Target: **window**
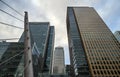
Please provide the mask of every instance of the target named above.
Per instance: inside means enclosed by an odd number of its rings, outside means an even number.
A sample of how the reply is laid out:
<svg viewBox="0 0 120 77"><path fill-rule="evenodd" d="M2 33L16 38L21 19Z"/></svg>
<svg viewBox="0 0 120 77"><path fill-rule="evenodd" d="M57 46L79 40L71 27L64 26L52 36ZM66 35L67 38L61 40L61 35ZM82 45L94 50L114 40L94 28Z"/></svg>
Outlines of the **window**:
<svg viewBox="0 0 120 77"><path fill-rule="evenodd" d="M102 69L104 69L104 66L102 66Z"/></svg>
<svg viewBox="0 0 120 77"><path fill-rule="evenodd" d="M116 70L115 72L114 70L115 74L117 74Z"/></svg>
<svg viewBox="0 0 120 77"><path fill-rule="evenodd" d="M98 70L97 73L98 74L100 74Z"/></svg>
<svg viewBox="0 0 120 77"><path fill-rule="evenodd" d="M103 71L101 71L101 74L103 74Z"/></svg>
<svg viewBox="0 0 120 77"><path fill-rule="evenodd" d="M106 74L106 71L103 72Z"/></svg>
<svg viewBox="0 0 120 77"><path fill-rule="evenodd" d="M94 71L94 74L96 74L96 71Z"/></svg>
<svg viewBox="0 0 120 77"><path fill-rule="evenodd" d="M99 68L100 69L101 69L100 65Z"/></svg>

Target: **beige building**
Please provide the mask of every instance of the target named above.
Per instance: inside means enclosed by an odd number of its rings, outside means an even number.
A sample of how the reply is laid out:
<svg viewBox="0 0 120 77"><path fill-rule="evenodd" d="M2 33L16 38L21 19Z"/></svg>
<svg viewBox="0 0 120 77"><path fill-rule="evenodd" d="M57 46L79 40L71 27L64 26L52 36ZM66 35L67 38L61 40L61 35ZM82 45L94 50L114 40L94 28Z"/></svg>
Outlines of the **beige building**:
<svg viewBox="0 0 120 77"><path fill-rule="evenodd" d="M90 75L93 77L119 77L120 75L120 44L116 39L113 34L101 18L98 14L94 9L95 8L89 7L68 7L67 12L67 30L68 34L69 46L70 54L71 64L73 67L74 73L76 77L81 77L84 73L84 72L88 73L83 76L84 77L88 74L88 76L86 77L90 77ZM84 71L80 71L83 69L80 67L83 67L82 62L84 62L84 65L85 63L87 68L87 66L89 67L88 71L90 71L90 74L83 70ZM76 34L75 33L74 35L75 31L77 31ZM80 57L80 55L85 57ZM81 53L85 52L84 53L84 54ZM85 70L87 69L85 68L84 68ZM77 42L75 41L78 40ZM84 61L82 61L83 59ZM87 59L87 63L86 61ZM77 64L77 68L76 66ZM80 50L81 49L83 50Z"/></svg>
<svg viewBox="0 0 120 77"><path fill-rule="evenodd" d="M64 75L65 73L65 69L64 56L64 51L63 47L56 47L54 52L53 53L53 62L52 66L53 64L52 69L52 74L55 75Z"/></svg>

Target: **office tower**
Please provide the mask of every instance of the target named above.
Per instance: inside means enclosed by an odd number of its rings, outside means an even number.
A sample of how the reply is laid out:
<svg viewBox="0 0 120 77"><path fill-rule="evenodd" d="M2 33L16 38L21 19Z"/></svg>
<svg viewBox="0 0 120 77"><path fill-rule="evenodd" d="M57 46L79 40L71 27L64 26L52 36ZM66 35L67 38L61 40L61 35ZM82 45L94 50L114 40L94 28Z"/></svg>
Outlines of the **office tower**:
<svg viewBox="0 0 120 77"><path fill-rule="evenodd" d="M36 77L38 76L38 73L43 71L44 63L44 57L46 52L47 42L48 37L49 33L49 23L47 22L29 22L30 30L30 38L31 42L32 54L33 65L34 75ZM20 42L24 42L24 31L19 41Z"/></svg>
<svg viewBox="0 0 120 77"><path fill-rule="evenodd" d="M36 45L39 52L40 54L41 52L43 56L45 53L46 48L47 44L47 42L49 31L49 26L50 26L49 22L29 22L30 29L31 41L32 45L35 44ZM24 32L23 35L21 37L19 42L23 42L24 40L23 36L24 38Z"/></svg>
<svg viewBox="0 0 120 77"><path fill-rule="evenodd" d="M44 71L46 75L47 73L47 76L45 75L46 77L51 76L50 75L49 71L50 73L52 55L54 46L54 26L49 26L51 25L47 22L31 22L29 23L30 27L30 36L32 52L33 67L34 77L39 77L39 74L41 77L41 73L44 77ZM1 65L0 66L0 77L23 77L24 75L24 71L27 67L26 65L24 69L24 58L23 54L24 46L24 31L23 33L19 41L19 42L12 43L4 42L0 43L0 64L6 60L14 56L15 55L20 54L20 56L16 56L7 62Z"/></svg>
<svg viewBox="0 0 120 77"><path fill-rule="evenodd" d="M54 30L54 26L50 26L49 22L29 22L30 27L31 43L32 49L34 52L32 53L33 61L34 76L37 77L38 75L38 73L44 75L50 75L51 62L53 49L54 47L54 37L55 33ZM19 42L23 42L24 38L23 39L24 35L24 32Z"/></svg>
<svg viewBox="0 0 120 77"><path fill-rule="evenodd" d="M44 71L45 72L49 73L50 75L52 71L52 61L53 55L54 43L54 39L55 35L54 26L50 26L49 33L49 37L48 35L49 40L48 38L46 53L45 58Z"/></svg>
<svg viewBox="0 0 120 77"><path fill-rule="evenodd" d="M18 77L17 72L18 71L16 71L19 64L23 55L24 45L23 43L11 42L0 42L0 77ZM21 69L21 72L24 73L24 69Z"/></svg>
<svg viewBox="0 0 120 77"><path fill-rule="evenodd" d="M120 44L120 31L116 31L114 34L114 35L119 42Z"/></svg>
<svg viewBox="0 0 120 77"><path fill-rule="evenodd" d="M65 69L64 56L64 51L63 47L56 47L54 52L53 55L53 62L52 66L53 64L52 69L52 74L55 75L65 75Z"/></svg>
<svg viewBox="0 0 120 77"><path fill-rule="evenodd" d="M89 76L96 77L112 77L116 76L116 77L120 76L120 67L119 63L120 61L119 57L120 53L120 45L110 30L106 25L104 22L97 13L92 7L68 7L67 10L67 27L69 46L70 56L71 66L74 71L73 75L75 74L76 77L91 77Z"/></svg>
<svg viewBox="0 0 120 77"><path fill-rule="evenodd" d="M67 27L68 35L69 47L70 59L71 69L71 73L72 77L75 77L75 75L79 76L88 77L90 76L90 74L87 61L86 58L83 46L81 37L79 33L79 32L75 18L73 10L73 8L71 7L67 9Z"/></svg>

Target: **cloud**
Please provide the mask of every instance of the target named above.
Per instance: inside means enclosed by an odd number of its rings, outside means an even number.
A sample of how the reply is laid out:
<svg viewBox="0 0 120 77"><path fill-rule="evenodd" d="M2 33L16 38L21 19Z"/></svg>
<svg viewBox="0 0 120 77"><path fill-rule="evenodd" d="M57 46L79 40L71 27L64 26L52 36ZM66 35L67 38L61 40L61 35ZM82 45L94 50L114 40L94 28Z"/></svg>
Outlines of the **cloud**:
<svg viewBox="0 0 120 77"><path fill-rule="evenodd" d="M69 53L67 37L66 24L66 14L67 6L87 6L94 7L105 22L110 28L113 32L117 30L120 30L120 24L119 26L120 20L119 16L120 12L119 10L120 8L120 1L118 0L13 0L15 1L9 0L3 0L7 3L16 9L24 15L24 11L28 11L29 16L29 20L32 21L37 21L39 22L46 21L50 22L50 24L55 26L55 46L63 46L65 51L65 58L67 65L69 62ZM21 30L17 29L14 28L14 29L6 26L6 27L2 25L0 29L0 32L1 38L4 37L20 37L20 35L22 32ZM0 21L1 21L9 22L11 24L18 25L16 26L23 27L23 23L19 22L12 18L12 19L6 15L0 12L1 16L0 17ZM12 11L4 5L2 4L0 4L0 8L1 8L20 18L23 19L23 17L21 17L17 14ZM9 20L10 19L12 20ZM17 34L18 33L20 34Z"/></svg>
<svg viewBox="0 0 120 77"><path fill-rule="evenodd" d="M67 2L66 4L67 0L62 1L64 0L54 0L48 1L46 0L42 1L44 0L39 0L40 4L38 5L37 3L37 6L42 7L42 11L43 9L46 13L46 16L48 20L49 22L50 20L51 25L54 25L55 27L55 47L59 46L63 46L65 51L65 61L68 65L69 63L69 53L67 45L68 47L67 39L66 26L65 22L66 24L66 16Z"/></svg>
<svg viewBox="0 0 120 77"><path fill-rule="evenodd" d="M89 7L93 7L97 4L99 4L101 0L68 0L68 6L83 6L81 7L85 6ZM105 2L105 1L104 0L104 2Z"/></svg>
<svg viewBox="0 0 120 77"><path fill-rule="evenodd" d="M68 53L67 42L67 41L66 24L65 26L66 18L65 20L66 16L67 2L67 0L49 0L51 1L43 0L25 0L13 1L5 0L5 2L10 4L13 7L19 11L24 14L23 12L26 10L27 11L28 11L29 16L29 20L32 21L38 21L40 22L45 21L49 21L51 25L54 25L55 27L55 46L56 46L60 45L64 47L65 46L67 46L63 49L65 49L65 54ZM16 34L18 33L22 33L22 31L15 29L13 30L12 28L8 29L6 28L8 27L1 27L2 30L1 33L2 36L5 35L4 37L6 38L5 36L10 37L11 37L11 34L13 34L13 37L17 37ZM8 23L13 24L19 26L18 24L18 20L17 22L14 21L17 21L13 19L9 21L10 20L5 21L7 20L6 19L2 21L9 22L8 21L10 22ZM9 9L10 13L16 15L17 17L21 17L13 12L13 10L11 13L11 9L10 11ZM4 15L2 19L4 19L4 17L7 18L11 19L11 18L7 16L5 17ZM66 57L68 62L66 63L69 63L68 59L69 57L70 56ZM11 31L4 31L5 29L9 30ZM2 8L8 10L6 7L4 8ZM22 25L24 24L19 24ZM18 36L20 36L19 34Z"/></svg>
<svg viewBox="0 0 120 77"><path fill-rule="evenodd" d="M9 39L9 38L19 38L20 35L21 35L22 32L21 32L21 29L17 29L17 28L15 28L13 29L13 27L10 27L5 25L0 25L1 28L0 28L0 35L1 36L0 39L7 39L8 38ZM14 41L18 41L18 40L14 40ZM22 30L23 31L23 30ZM13 40L12 41L13 41Z"/></svg>

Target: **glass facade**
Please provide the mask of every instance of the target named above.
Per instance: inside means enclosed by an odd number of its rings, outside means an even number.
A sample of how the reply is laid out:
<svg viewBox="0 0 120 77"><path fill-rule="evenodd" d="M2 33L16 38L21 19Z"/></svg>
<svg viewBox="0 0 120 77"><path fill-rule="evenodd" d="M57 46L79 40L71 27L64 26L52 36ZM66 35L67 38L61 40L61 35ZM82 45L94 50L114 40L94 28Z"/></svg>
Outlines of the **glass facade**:
<svg viewBox="0 0 120 77"><path fill-rule="evenodd" d="M34 76L34 77L38 77L38 72L40 71L41 67L39 66L40 64L40 59L39 59L41 56L36 45L36 43L34 43L32 49L32 54L33 64Z"/></svg>
<svg viewBox="0 0 120 77"><path fill-rule="evenodd" d="M34 76L37 77L38 76L38 72L41 72L43 69L44 59L43 61L46 52L47 42L48 36L49 26L49 22L29 22L30 30L30 39L31 37L30 41L31 40L32 54L33 64ZM19 41L20 42L24 42L24 31Z"/></svg>
<svg viewBox="0 0 120 77"><path fill-rule="evenodd" d="M37 52L33 53L33 62L34 74L36 70L37 73L35 74L38 74L38 71L41 72L44 70L44 66L46 53L47 44L48 40L49 32L49 22L30 22L29 25L30 25L31 39L31 43L34 44L33 50ZM40 61L39 58L40 54L42 54L42 59L44 60L40 60L43 62L37 62ZM40 71L39 69L40 67ZM39 66L40 65L42 66Z"/></svg>
<svg viewBox="0 0 120 77"><path fill-rule="evenodd" d="M119 77L120 75L120 67L119 63L120 61L119 57L120 53L120 44L114 36L110 30L106 25L104 22L97 13L92 7L73 7L74 14L75 20L76 21L80 36L83 44L84 52L85 52L88 64L92 77ZM73 43L71 47L74 47L74 45ZM79 63L80 61L82 59L79 59ZM68 25L70 25L69 23ZM82 60L84 60L83 58Z"/></svg>
<svg viewBox="0 0 120 77"><path fill-rule="evenodd" d="M37 77L39 75L46 76L46 77L50 75L51 62L53 49L54 47L54 34L55 36L54 30L54 26L50 26L49 22L31 22L29 23L30 27L31 42L32 48L32 54L33 62L34 76ZM23 42L24 40L24 33L23 33L19 41L19 42Z"/></svg>
<svg viewBox="0 0 120 77"><path fill-rule="evenodd" d="M8 42L0 42L0 77L13 77L17 76L18 77L16 72L18 71L16 71L21 60L23 53L24 48L24 44L22 43ZM23 73L23 70L20 71Z"/></svg>
<svg viewBox="0 0 120 77"><path fill-rule="evenodd" d="M44 54L43 55L43 57L46 49L48 36L49 34L49 23L48 22L44 23L34 22L30 22L29 25L30 25L31 37L31 42L33 40L35 42L38 49L40 53Z"/></svg>
<svg viewBox="0 0 120 77"><path fill-rule="evenodd" d="M66 67L65 71L66 69L66 75L69 77L71 77L71 65L66 65L65 69Z"/></svg>
<svg viewBox="0 0 120 77"><path fill-rule="evenodd" d="M55 31L54 33L55 29L54 31L54 26L50 26L49 33L48 41L47 46L46 54L45 59L46 57L45 62L44 70L45 68L44 72L48 72L51 73L52 69L51 71L52 67L52 59L53 55L54 43Z"/></svg>
<svg viewBox="0 0 120 77"><path fill-rule="evenodd" d="M67 12L68 18L67 20L68 24L67 22L68 26L67 24L68 33L69 45L70 49L69 47L70 52L71 62L72 67L74 70L75 75L77 76L86 77L90 77L90 75L87 62L86 59L85 53L83 47L81 39L77 25L76 21L75 20L73 9L74 8L68 8L68 14Z"/></svg>
<svg viewBox="0 0 120 77"><path fill-rule="evenodd" d="M120 44L120 31L116 31L114 34L114 35Z"/></svg>
<svg viewBox="0 0 120 77"><path fill-rule="evenodd" d="M32 47L34 43L35 43L38 49L39 53L41 53L44 57L45 53L47 44L47 41L49 33L49 22L29 22L30 28L31 41ZM24 33L23 33L19 41L19 42L23 42L24 40Z"/></svg>
<svg viewBox="0 0 120 77"><path fill-rule="evenodd" d="M50 26L48 22L31 22L29 23L30 27L31 43L32 51L33 69L34 73L34 77L39 77L43 76L44 77L50 77L51 67L52 56L54 45L54 37L55 33L54 30L54 26ZM24 47L24 33L23 33L19 41L19 42L12 43L4 42L0 42L0 77L23 77L24 75L24 70L27 68L24 68L24 57L23 53ZM10 60L2 64L1 63L17 54L18 54L20 55L16 56ZM45 66L47 67L44 67Z"/></svg>

